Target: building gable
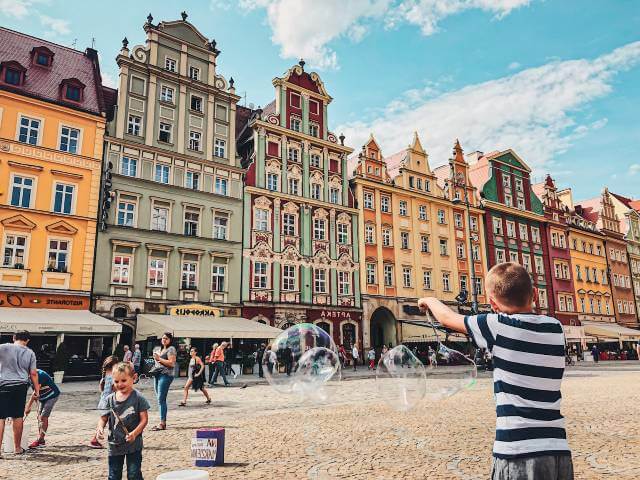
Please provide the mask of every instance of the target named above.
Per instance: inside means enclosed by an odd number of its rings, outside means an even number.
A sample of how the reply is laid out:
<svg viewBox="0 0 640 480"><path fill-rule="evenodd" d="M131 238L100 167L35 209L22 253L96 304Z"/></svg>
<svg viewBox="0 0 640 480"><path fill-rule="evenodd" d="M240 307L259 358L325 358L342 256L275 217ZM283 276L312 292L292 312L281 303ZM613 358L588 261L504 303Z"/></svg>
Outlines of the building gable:
<svg viewBox="0 0 640 480"><path fill-rule="evenodd" d="M178 20L176 21L162 22L158 25L157 29L165 34L170 35L185 42L200 46L206 48L209 42L207 38L194 26L190 22Z"/></svg>

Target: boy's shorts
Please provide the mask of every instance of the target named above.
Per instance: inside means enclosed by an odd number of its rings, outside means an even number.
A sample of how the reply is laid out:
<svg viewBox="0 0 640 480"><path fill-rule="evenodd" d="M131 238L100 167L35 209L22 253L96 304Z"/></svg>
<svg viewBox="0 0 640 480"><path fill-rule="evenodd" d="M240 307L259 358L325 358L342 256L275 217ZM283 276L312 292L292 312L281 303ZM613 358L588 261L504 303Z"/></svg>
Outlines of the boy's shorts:
<svg viewBox="0 0 640 480"><path fill-rule="evenodd" d="M59 396L43 401L40 402L39 411L39 415L42 417L49 417L55 405L59 398Z"/></svg>
<svg viewBox="0 0 640 480"><path fill-rule="evenodd" d="M572 459L571 455L564 454L562 455L549 455L523 458L507 459L494 458L493 463L491 480L573 480L574 478Z"/></svg>

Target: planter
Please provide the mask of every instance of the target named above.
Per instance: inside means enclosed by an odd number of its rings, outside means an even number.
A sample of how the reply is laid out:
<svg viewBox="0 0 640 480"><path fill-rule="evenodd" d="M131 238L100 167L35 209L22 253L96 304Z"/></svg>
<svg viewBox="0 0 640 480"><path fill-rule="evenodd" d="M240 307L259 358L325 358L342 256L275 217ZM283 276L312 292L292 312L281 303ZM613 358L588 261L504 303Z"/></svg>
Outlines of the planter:
<svg viewBox="0 0 640 480"><path fill-rule="evenodd" d="M62 371L55 371L54 374L54 383L59 384L61 384L63 381L64 373L66 372Z"/></svg>
<svg viewBox="0 0 640 480"><path fill-rule="evenodd" d="M254 370L254 366L252 365L246 365L246 363L243 367L243 374L248 375L253 374Z"/></svg>

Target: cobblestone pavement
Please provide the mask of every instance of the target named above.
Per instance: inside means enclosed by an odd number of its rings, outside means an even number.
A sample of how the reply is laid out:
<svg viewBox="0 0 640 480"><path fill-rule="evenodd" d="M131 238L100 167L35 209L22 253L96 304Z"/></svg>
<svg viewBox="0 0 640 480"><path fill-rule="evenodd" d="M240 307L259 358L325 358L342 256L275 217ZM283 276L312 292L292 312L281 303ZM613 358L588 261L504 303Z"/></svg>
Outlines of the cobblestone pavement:
<svg viewBox="0 0 640 480"><path fill-rule="evenodd" d="M475 387L440 402L426 402L410 412L397 412L384 404L372 378L332 383L327 387L329 399L324 405L304 405L292 398L280 396L268 386L252 384L247 388L212 388L213 404L206 407L202 395L192 393L187 408L177 408L182 391L175 387L170 393L169 429L163 433L146 430L143 469L146 480L155 479L159 473L191 467L190 442L194 430L200 427L222 426L226 428L226 465L210 470L210 478L259 479L335 479L486 479L490 470L491 448L494 426L494 407L490 378L479 378ZM577 479L631 479L640 477L640 431L638 424L640 409L640 367L617 370L602 368L576 369L569 372L563 387L564 408ZM0 462L0 479L70 479L77 480L106 478L106 450L91 450L86 445L94 430L97 419L95 408L96 394L91 391L93 384L63 384L64 393L53 414L46 448L20 457L5 455ZM141 389L150 401L155 400L147 383ZM150 414L150 425L158 420L155 403ZM36 423L33 417L27 420L33 432Z"/></svg>

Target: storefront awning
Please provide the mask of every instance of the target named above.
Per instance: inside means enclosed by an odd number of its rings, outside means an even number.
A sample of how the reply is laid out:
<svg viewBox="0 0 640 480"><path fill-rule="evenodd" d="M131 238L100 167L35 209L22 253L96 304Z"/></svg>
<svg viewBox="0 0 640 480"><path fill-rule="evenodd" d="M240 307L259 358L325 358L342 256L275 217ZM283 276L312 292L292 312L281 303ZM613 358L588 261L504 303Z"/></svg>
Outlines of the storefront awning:
<svg viewBox="0 0 640 480"><path fill-rule="evenodd" d="M270 339L275 338L282 333L280 329L240 317L213 317L149 314L141 314L137 318L136 340L143 340L149 337L161 338L163 333L167 331L173 333L174 337L191 338L223 338L246 339Z"/></svg>
<svg viewBox="0 0 640 480"><path fill-rule="evenodd" d="M589 322L583 321L582 323L586 334L600 338L606 338L623 341L634 341L640 339L640 330L636 330L613 323L607 323Z"/></svg>
<svg viewBox="0 0 640 480"><path fill-rule="evenodd" d="M69 334L100 335L112 335L121 333L122 325L86 310L47 309L31 308L0 308L0 332L11 333L21 330L26 330L33 334L39 335L64 333Z"/></svg>

